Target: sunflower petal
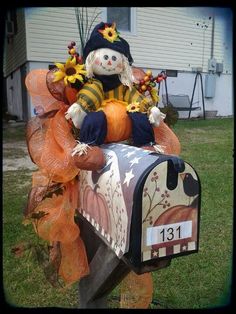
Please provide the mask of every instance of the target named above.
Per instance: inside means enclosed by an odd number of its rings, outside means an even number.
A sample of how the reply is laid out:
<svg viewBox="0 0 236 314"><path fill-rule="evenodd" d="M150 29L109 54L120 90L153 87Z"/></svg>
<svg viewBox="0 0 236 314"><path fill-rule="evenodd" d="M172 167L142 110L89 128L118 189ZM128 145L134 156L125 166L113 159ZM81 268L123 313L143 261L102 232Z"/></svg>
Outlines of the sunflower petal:
<svg viewBox="0 0 236 314"><path fill-rule="evenodd" d="M71 76L67 76L67 80L71 83L75 83L76 79L75 75Z"/></svg>
<svg viewBox="0 0 236 314"><path fill-rule="evenodd" d="M83 82L83 77L79 74L75 74L74 77L80 81Z"/></svg>
<svg viewBox="0 0 236 314"><path fill-rule="evenodd" d="M60 69L61 71L65 71L65 65L61 63L55 63L56 67Z"/></svg>
<svg viewBox="0 0 236 314"><path fill-rule="evenodd" d="M58 71L54 73L54 78L53 82L56 82L60 80L65 77L65 73L61 71Z"/></svg>
<svg viewBox="0 0 236 314"><path fill-rule="evenodd" d="M83 70L79 70L75 68L76 70L76 74L86 75L87 73L87 71Z"/></svg>
<svg viewBox="0 0 236 314"><path fill-rule="evenodd" d="M75 71L81 71L85 70L85 66L83 65L78 64L73 67L77 70Z"/></svg>
<svg viewBox="0 0 236 314"><path fill-rule="evenodd" d="M68 84L67 79L69 77L65 76L64 79L64 83L67 87Z"/></svg>
<svg viewBox="0 0 236 314"><path fill-rule="evenodd" d="M70 57L69 57L66 62L65 67L66 69L70 67L73 67L73 65Z"/></svg>

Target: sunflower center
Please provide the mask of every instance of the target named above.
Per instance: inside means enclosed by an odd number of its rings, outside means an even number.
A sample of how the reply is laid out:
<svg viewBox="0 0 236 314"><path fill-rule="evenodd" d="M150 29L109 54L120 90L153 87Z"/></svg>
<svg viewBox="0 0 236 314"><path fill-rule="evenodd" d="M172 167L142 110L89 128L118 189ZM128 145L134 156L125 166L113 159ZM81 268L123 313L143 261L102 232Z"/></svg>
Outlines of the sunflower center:
<svg viewBox="0 0 236 314"><path fill-rule="evenodd" d="M76 74L76 70L72 67L67 69L66 70L66 75L69 76Z"/></svg>
<svg viewBox="0 0 236 314"><path fill-rule="evenodd" d="M113 36L112 32L110 31L109 30L108 36L111 37Z"/></svg>

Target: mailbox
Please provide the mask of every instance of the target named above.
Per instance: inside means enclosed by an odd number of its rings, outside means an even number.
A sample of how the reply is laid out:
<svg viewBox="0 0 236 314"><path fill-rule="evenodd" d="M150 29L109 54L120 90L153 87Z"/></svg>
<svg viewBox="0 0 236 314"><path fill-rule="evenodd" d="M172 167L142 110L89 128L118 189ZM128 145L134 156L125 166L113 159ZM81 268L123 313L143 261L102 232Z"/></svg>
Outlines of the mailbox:
<svg viewBox="0 0 236 314"><path fill-rule="evenodd" d="M80 201L79 212L93 227L98 236L114 251L118 258L123 260L127 264L138 274L160 268L160 261L170 260L174 257L198 252L199 242L200 192L200 183L198 175L191 165L177 156L160 154L128 145L114 143L101 145L106 157L106 165L99 171L91 171L81 170L80 175Z"/></svg>

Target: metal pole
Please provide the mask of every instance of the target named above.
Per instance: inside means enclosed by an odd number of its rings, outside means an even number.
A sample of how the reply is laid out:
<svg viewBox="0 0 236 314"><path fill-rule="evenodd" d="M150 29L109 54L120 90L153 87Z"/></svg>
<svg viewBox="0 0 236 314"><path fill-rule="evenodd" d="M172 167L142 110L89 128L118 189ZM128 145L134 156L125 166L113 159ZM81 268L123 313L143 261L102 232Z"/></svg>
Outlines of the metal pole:
<svg viewBox="0 0 236 314"><path fill-rule="evenodd" d="M202 77L201 73L199 73L200 77L201 85L202 98L203 110L203 117L205 121L205 106L204 99L203 86Z"/></svg>
<svg viewBox="0 0 236 314"><path fill-rule="evenodd" d="M167 81L166 83L167 79L167 78L163 81L165 81L165 89L166 95L167 107L169 105L168 94L167 85Z"/></svg>
<svg viewBox="0 0 236 314"><path fill-rule="evenodd" d="M212 20L212 27L211 42L211 58L215 57L214 56L214 40L215 24L215 17L213 13Z"/></svg>
<svg viewBox="0 0 236 314"><path fill-rule="evenodd" d="M195 92L196 83L198 75L199 74L201 74L197 72L195 78L193 90L190 104L190 107L188 119L190 118L192 107L194 94Z"/></svg>

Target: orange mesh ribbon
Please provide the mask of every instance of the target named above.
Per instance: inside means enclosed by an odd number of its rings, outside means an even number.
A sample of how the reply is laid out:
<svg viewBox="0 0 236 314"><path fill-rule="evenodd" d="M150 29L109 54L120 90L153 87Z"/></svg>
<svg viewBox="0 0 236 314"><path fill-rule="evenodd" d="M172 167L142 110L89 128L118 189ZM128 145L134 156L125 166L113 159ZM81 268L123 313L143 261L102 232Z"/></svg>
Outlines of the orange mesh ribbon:
<svg viewBox="0 0 236 314"><path fill-rule="evenodd" d="M121 284L120 289L121 287L120 296L120 308L135 309L147 309L152 301L153 289L153 285L151 273L146 273L141 275L137 275L137 274L131 271L124 279Z"/></svg>
<svg viewBox="0 0 236 314"><path fill-rule="evenodd" d="M71 131L71 126L65 118L65 113L69 106L75 99L76 95L74 90L63 89L63 85L57 86L50 84L52 78L50 73L46 70L33 70L26 76L26 86L31 97L38 116L33 118L27 123L27 141L28 149L31 159L40 169L33 174L32 190L29 194L28 203L25 213L25 217L32 217L32 213L38 217L34 222L34 227L39 236L53 244L53 258L56 262L59 255L60 259L58 271L60 276L69 284L79 280L83 276L87 275L89 271L85 248L80 236L79 226L74 221L74 214L77 207L79 186L77 177L79 170L70 154L76 143ZM121 308L147 308L152 300L153 286L150 272L139 276L132 272L121 283ZM162 121L160 127L154 128L155 138L158 144L164 146L165 153L178 155L180 151L180 145L178 139L171 129ZM106 113L108 122L112 125L116 125L118 116L112 112L109 118L109 109ZM63 94L67 95L67 102Z"/></svg>
<svg viewBox="0 0 236 314"><path fill-rule="evenodd" d="M179 155L181 150L180 142L175 134L168 126L165 122L161 121L160 125L158 127L154 127L153 129L154 131L155 140L158 144L163 146L164 152L166 154L170 154Z"/></svg>
<svg viewBox="0 0 236 314"><path fill-rule="evenodd" d="M34 218L33 223L35 230L40 237L50 243L60 243L56 250L52 251L60 258L58 273L64 279L67 284L73 283L89 273L88 263L84 244L80 237L80 231L78 226L74 220L75 211L78 206L78 194L79 190L77 177L79 170L75 165L71 155L72 150L75 146L76 142L72 134L71 127L65 118L65 112L68 107L64 102L55 99L48 90L46 83L47 70L33 70L26 76L26 85L30 94L38 116L37 116L28 121L26 136L29 154L32 160L40 169L33 173L32 188L29 194L28 205L24 214L28 217Z"/></svg>

